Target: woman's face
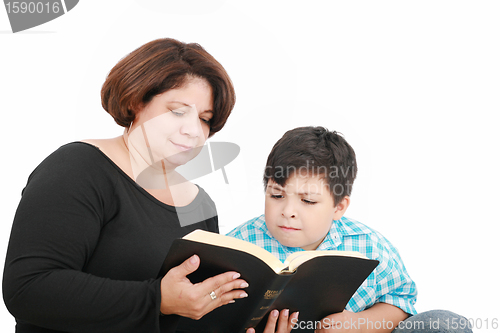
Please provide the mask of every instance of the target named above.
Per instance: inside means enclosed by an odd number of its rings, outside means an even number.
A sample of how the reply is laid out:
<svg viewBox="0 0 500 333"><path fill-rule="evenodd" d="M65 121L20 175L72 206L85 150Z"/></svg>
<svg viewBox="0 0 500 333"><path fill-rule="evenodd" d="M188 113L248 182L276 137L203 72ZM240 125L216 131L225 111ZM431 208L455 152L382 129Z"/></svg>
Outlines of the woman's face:
<svg viewBox="0 0 500 333"><path fill-rule="evenodd" d="M182 87L169 90L156 96L137 114L129 133L129 144L133 145L147 163L152 165L163 160L166 168L171 170L178 166L186 163L197 155L208 137L210 128L210 121L213 116L213 110L212 89L206 80L199 78L190 78Z"/></svg>

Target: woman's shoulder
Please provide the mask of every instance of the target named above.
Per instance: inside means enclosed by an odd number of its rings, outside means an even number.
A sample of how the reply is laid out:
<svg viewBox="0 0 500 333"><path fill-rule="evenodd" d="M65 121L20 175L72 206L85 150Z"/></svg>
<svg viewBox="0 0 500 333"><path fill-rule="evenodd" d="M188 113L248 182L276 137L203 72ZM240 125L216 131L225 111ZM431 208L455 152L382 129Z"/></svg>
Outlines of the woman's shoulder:
<svg viewBox="0 0 500 333"><path fill-rule="evenodd" d="M49 164L53 167L59 165L62 167L67 166L68 163L77 166L81 165L82 163L87 164L86 162L90 162L94 160L99 159L101 153L98 148L94 146L84 142L78 141L68 143L61 146L44 159L40 165Z"/></svg>
<svg viewBox="0 0 500 333"><path fill-rule="evenodd" d="M123 137L119 136L114 138L106 139L87 139L79 142L85 144L92 146L98 150L117 165L121 165L128 161L127 158L130 158L126 152L126 148L124 144Z"/></svg>
<svg viewBox="0 0 500 333"><path fill-rule="evenodd" d="M107 173L115 172L113 165L110 160L98 147L89 143L80 141L75 141L61 146L45 158L35 169L30 176L30 179L37 175L53 178L55 177L59 178L67 176L73 176L76 174L81 178L91 178L97 175L103 175Z"/></svg>
<svg viewBox="0 0 500 333"><path fill-rule="evenodd" d="M43 195L43 193L64 193L67 195L71 195L77 192L90 191L89 193L113 191L113 185L116 181L116 170L98 148L87 143L79 142L71 142L61 146L45 158L31 173L28 178L27 183L22 192L23 196L30 195Z"/></svg>

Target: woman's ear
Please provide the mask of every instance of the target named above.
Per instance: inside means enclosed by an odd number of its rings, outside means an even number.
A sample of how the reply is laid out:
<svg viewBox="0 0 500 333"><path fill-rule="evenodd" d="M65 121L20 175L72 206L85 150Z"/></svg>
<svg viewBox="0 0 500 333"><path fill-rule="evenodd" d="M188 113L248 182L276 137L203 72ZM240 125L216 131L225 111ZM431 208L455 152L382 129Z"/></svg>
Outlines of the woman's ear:
<svg viewBox="0 0 500 333"><path fill-rule="evenodd" d="M350 202L350 198L349 196L345 196L334 208L334 213L333 220L337 220L341 218L342 217L349 206Z"/></svg>

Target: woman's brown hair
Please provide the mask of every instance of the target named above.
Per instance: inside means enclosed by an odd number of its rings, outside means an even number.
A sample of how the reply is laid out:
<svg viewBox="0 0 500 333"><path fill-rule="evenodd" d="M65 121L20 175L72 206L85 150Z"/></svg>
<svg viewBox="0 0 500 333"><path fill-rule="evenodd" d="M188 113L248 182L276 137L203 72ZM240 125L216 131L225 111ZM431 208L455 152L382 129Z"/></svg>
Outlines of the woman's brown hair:
<svg viewBox="0 0 500 333"><path fill-rule="evenodd" d="M101 102L103 107L114 119L116 123L124 127L129 127L138 112L157 95L171 89L182 87L190 77L198 77L206 80L212 88L213 100L213 117L210 123L210 136L222 129L235 104L235 94L233 85L226 71L203 47L195 43L185 43L169 38L152 41L140 47L119 61L109 73L101 91Z"/></svg>

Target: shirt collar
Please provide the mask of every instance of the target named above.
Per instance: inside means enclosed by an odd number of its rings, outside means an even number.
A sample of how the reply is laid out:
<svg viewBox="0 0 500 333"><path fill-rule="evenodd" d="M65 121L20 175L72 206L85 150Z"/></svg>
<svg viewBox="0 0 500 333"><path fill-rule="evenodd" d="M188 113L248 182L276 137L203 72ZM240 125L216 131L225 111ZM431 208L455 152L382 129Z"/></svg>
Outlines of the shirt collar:
<svg viewBox="0 0 500 333"><path fill-rule="evenodd" d="M372 232L369 228L358 222L348 218L344 217L338 220L334 220L330 229L330 230L323 241L318 247L317 250L326 250L336 248L342 244L343 238L345 236L359 235L364 234L368 234Z"/></svg>
<svg viewBox="0 0 500 333"><path fill-rule="evenodd" d="M340 220L335 220L332 225L332 229L336 228L340 236L348 236L357 235L368 234L372 233L372 230L361 223L355 220L343 216Z"/></svg>
<svg viewBox="0 0 500 333"><path fill-rule="evenodd" d="M265 220L265 215L263 214L253 223L255 227L259 229L270 238L273 239L274 239L266 225Z"/></svg>

